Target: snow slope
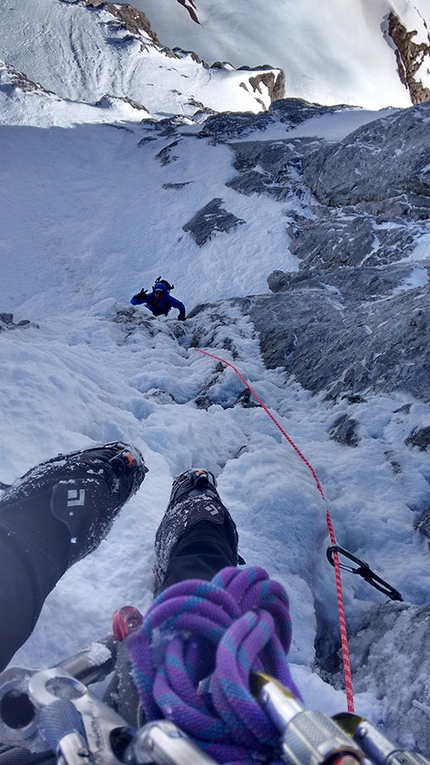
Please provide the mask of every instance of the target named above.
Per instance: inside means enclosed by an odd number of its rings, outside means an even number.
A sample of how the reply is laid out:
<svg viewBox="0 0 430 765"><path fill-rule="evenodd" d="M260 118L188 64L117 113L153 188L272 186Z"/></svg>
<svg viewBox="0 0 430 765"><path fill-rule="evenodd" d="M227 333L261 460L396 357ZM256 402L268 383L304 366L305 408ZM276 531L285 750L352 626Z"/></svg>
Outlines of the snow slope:
<svg viewBox="0 0 430 765"><path fill-rule="evenodd" d="M131 32L109 10L85 7L56 0L32 0L32 12L25 0L17 0L12 9L4 5L0 6L0 59L44 88L67 102L77 103L76 118L89 114L89 105L107 109L118 99L125 98L129 116L132 106L135 110L135 119L142 119L149 114L160 119L177 115L192 115L204 107L220 111L258 111L271 105L267 87L261 83L256 91L249 82L249 77L258 73L238 72L231 67L211 69L198 62L190 55L176 55L155 42L145 30Z"/></svg>
<svg viewBox="0 0 430 765"><path fill-rule="evenodd" d="M285 0L277 0L268 7L266 0L236 0L232 5L220 0L199 0L195 5L199 23L193 20L185 7L176 0L137 0L135 6L144 11L162 45L156 46L147 33L130 33L104 8L83 7L77 0L32 0L30 14L27 0L15 0L13 5L0 4L0 58L59 96L75 101L96 102L106 95L132 98L153 114L190 114L195 100L217 110L259 110L258 97L267 105L267 92L255 93L238 86L248 79L246 72L211 69L196 64L190 57L172 59L162 46L194 51L210 64L216 61L230 62L234 66L260 67L266 65L283 69L286 76L286 95L328 105L343 103L375 110L388 107L408 107L411 103L409 93L399 79L394 45L387 33L387 16L392 10L411 33L413 43L429 43L430 0L355 0L351 3L304 0L300 4ZM427 88L430 83L428 55L419 70L419 78Z"/></svg>
<svg viewBox="0 0 430 765"><path fill-rule="evenodd" d="M168 46L178 45L185 49L194 50L209 63L218 60L231 62L235 66L260 66L264 63L283 68L286 74L286 95L325 104L356 104L372 110L392 106L404 107L410 105L409 94L398 78L393 44L386 36L386 19L391 10L396 13L408 30L418 32L412 39L415 43L429 42L430 0L359 0L322 2L318 0L278 0L269 3L265 0L239 0L229 3L224 0L194 0L186 5L195 8L199 24L193 21L186 8L175 0L136 0L135 4L144 11L161 41ZM428 88L429 80L428 63L419 74Z"/></svg>

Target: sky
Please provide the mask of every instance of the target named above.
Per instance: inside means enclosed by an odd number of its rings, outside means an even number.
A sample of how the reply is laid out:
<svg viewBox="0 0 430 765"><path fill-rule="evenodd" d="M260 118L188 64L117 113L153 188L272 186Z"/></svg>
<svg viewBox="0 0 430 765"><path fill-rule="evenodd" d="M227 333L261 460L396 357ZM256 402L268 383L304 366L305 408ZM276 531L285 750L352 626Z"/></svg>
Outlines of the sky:
<svg viewBox="0 0 430 765"><path fill-rule="evenodd" d="M162 136L127 103L109 102L105 107L34 93L0 91L0 208L3 212L0 246L2 269L0 310L31 323L0 333L0 363L2 371L2 417L0 421L0 481L10 483L37 463L57 454L121 438L142 450L150 470L138 494L127 504L100 549L68 571L48 599L32 637L13 659L13 664L32 667L52 665L110 631L113 610L130 603L144 612L152 600L153 538L168 501L172 478L189 467L205 467L215 472L221 497L238 525L241 554L249 564L260 565L285 586L290 599L293 627L291 669L308 707L330 714L345 710L345 696L313 671L318 623L335 637L338 629L334 574L324 555L328 542L324 505L312 475L261 408L234 406L244 387L230 367L219 373L216 363L193 348L194 342L236 365L315 469L326 495L338 542L362 557L413 606L429 605L428 542L412 528L430 501L428 456L403 443L415 428L430 425L429 406L403 395L373 395L350 407L344 400L334 404L305 390L280 369L266 370L252 324L234 304L219 302L238 296L268 293L266 278L272 270L296 271L299 265L288 249L284 203L257 196L245 197L224 185L234 173L233 156L227 146L195 137L196 125L184 121L172 150L175 160L163 165L158 155L172 143L171 136ZM143 287L149 288L159 274L175 284L174 295L185 302L188 311L204 302L215 306L181 324L174 317L154 319L142 308L132 308L128 300ZM213 197L222 197L230 211L248 221L229 234L219 234L200 248L181 227ZM338 140L378 114L350 109L301 124L296 133ZM385 602L385 597L354 576L343 577L347 625L352 631L360 629L371 606ZM346 410L359 421L360 444L353 450L329 439L329 428ZM375 722L384 718L383 704L370 677L368 687L355 696L356 710ZM198 408L194 400L208 389L213 403L207 410ZM278 123L260 137L285 136L287 128ZM404 287L412 290L423 284L421 272ZM213 99L222 105L224 97L222 77ZM402 470L395 474L386 454L392 454ZM3 70L3 85L11 75ZM387 651L399 650L388 642Z"/></svg>

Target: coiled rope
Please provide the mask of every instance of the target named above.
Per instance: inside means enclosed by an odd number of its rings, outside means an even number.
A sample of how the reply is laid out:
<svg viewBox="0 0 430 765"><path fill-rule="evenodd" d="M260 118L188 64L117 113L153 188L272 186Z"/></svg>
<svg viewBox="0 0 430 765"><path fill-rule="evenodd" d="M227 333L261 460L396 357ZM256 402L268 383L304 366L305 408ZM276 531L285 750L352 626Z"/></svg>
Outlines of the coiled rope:
<svg viewBox="0 0 430 765"><path fill-rule="evenodd" d="M164 718L174 722L211 756L220 763L255 763L255 759L279 762L279 733L250 692L249 681L251 671L266 672L288 687L300 699L300 694L291 677L287 659L291 636L288 596L281 584L271 580L263 568L251 567L242 570L232 567L223 569L211 581L189 580L173 585L161 593L146 613L141 629L129 636L127 644L132 662L133 677L148 721Z"/></svg>
<svg viewBox="0 0 430 765"><path fill-rule="evenodd" d="M313 467L294 442L253 389L249 383L235 366L228 361L200 348L196 347L195 350L222 363L232 369L248 389L259 404L310 471L314 479L317 488L325 504L326 519L331 545L337 544L332 522L323 488ZM333 552L333 564L334 564L339 621L344 678L348 712L354 713L354 704L352 682L352 677L349 653L345 615L339 559L337 552Z"/></svg>

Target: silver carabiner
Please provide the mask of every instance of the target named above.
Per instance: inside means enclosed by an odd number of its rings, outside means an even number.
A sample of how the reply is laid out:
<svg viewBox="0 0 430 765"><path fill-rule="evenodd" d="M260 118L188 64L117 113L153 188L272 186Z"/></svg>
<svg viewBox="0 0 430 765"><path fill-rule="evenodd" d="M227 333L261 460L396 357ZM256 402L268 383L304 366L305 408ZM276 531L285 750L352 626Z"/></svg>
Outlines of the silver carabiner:
<svg viewBox="0 0 430 765"><path fill-rule="evenodd" d="M89 761L95 765L121 765L121 760L117 757L115 752L125 748L135 733L117 713L88 691L87 687L60 666L36 672L21 668L11 668L4 671L0 677L0 740L7 745L23 747L33 752L41 752L61 748L62 733L71 734L69 722L61 731L62 723L57 714L59 700L70 702L77 712L82 723L82 734L73 739L74 745L81 753L76 761L81 762L80 758L90 757ZM55 720L56 732L52 734L53 720ZM71 741L68 739L69 762ZM64 760L67 755L65 751L61 751ZM85 744L88 752L84 752ZM53 744L53 735L56 740Z"/></svg>
<svg viewBox="0 0 430 765"><path fill-rule="evenodd" d="M179 728L172 722L165 720L160 720L146 724L136 734L126 751L125 762L129 765L145 765L149 763L156 763L156 765L216 765L215 761L202 750Z"/></svg>

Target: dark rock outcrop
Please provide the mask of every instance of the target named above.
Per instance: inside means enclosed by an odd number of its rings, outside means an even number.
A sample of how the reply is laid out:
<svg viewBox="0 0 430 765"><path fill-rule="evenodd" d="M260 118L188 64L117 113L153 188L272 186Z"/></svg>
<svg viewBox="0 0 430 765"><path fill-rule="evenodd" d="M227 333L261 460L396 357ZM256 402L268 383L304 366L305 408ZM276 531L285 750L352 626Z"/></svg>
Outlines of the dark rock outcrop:
<svg viewBox="0 0 430 765"><path fill-rule="evenodd" d="M275 72L273 70L265 72L260 72L248 79L254 91L261 93L261 85L265 86L268 89L271 102L273 102L283 98L285 94L285 74L281 69L275 76ZM264 109L265 109L263 101L261 102Z"/></svg>
<svg viewBox="0 0 430 765"><path fill-rule="evenodd" d="M430 426L426 426L428 427L419 428L414 431L405 441L406 444L416 447L422 451L427 451L430 447Z"/></svg>
<svg viewBox="0 0 430 765"><path fill-rule="evenodd" d="M263 130L275 119L293 127L308 117L327 113L329 109L291 99L275 103L265 115L218 115L207 120L201 133L229 144L235 156L234 166L237 173L226 185L245 195L263 194L285 203L286 228L290 238L289 251L298 258L299 272L287 273L278 268L267 277L273 296L258 296L242 304L257 329L266 366L281 367L311 392L326 391L330 397L362 395L371 390L381 392L403 391L426 401L430 400L430 344L429 305L430 260L422 247L420 261L414 250L427 230L430 213L430 143L428 130L430 103L400 111L365 125L338 142L327 143L317 138L294 138L272 141L244 141L254 130Z"/></svg>
<svg viewBox="0 0 430 765"><path fill-rule="evenodd" d="M142 11L131 4L126 3L122 4L118 4L101 0L81 0L81 4L87 7L91 7L99 9L103 9L109 12L123 24L131 34L137 35L142 31L148 34L155 43L160 44L157 36L151 28L150 22L146 16Z"/></svg>
<svg viewBox="0 0 430 765"><path fill-rule="evenodd" d="M38 93L41 95L53 95L52 91L48 90L38 83L35 82L28 78L26 74L17 70L9 64L4 63L4 69L7 74L9 82L1 84L2 90L6 92L15 90L15 88L24 92Z"/></svg>
<svg viewBox="0 0 430 765"><path fill-rule="evenodd" d="M341 111L346 107L340 106L331 107L310 103L298 98L278 98L271 103L268 111L255 114L238 112L217 114L205 121L199 133L200 137L209 137L216 142L230 141L235 138L243 138L255 131L265 129L268 125L280 122L287 127L293 128L312 117L320 116L324 114ZM284 87L284 73L278 69L280 81L274 81L273 96L275 99L280 89ZM282 147L282 144L285 151L292 142L288 141L267 142L267 145L275 143ZM254 149L264 150L266 142L257 141L252 144ZM252 161L252 149L248 149L247 153L252 167L256 165L259 160ZM315 140L314 145L321 143ZM239 150L239 145L235 149Z"/></svg>
<svg viewBox="0 0 430 765"><path fill-rule="evenodd" d="M2 312L0 315L0 332L26 327L33 327L38 328L37 324L30 322L30 320L22 320L17 323L13 322L13 314L9 313Z"/></svg>
<svg viewBox="0 0 430 765"><path fill-rule="evenodd" d="M427 537L430 541L430 508L427 508L421 516L415 525L415 529L419 531L423 535Z"/></svg>
<svg viewBox="0 0 430 765"><path fill-rule="evenodd" d="M188 223L183 226L183 230L190 233L196 243L201 246L217 232L226 232L238 225L245 222L221 207L223 199L218 198L214 198L197 213Z"/></svg>
<svg viewBox="0 0 430 765"><path fill-rule="evenodd" d="M177 0L179 4L183 6L188 12L192 20L196 23L200 24L196 11L197 11L197 8L195 4L194 0Z"/></svg>
<svg viewBox="0 0 430 765"><path fill-rule="evenodd" d="M400 217L415 220L427 220L430 216L430 149L427 126L430 115L430 104L424 104L372 122L349 135L341 142L324 146L304 161L303 180L309 187L318 202L331 208L336 208L355 205L359 212L375 215L384 220Z"/></svg>
<svg viewBox="0 0 430 765"><path fill-rule="evenodd" d="M334 422L330 430L330 437L334 440L343 445L354 447L358 445L360 439L357 430L359 424L357 420L350 418L345 413Z"/></svg>
<svg viewBox="0 0 430 765"><path fill-rule="evenodd" d="M366 293L366 277L361 285L358 270L345 269L322 279L315 278L296 283L285 292L254 298L249 314L259 334L261 350L266 364L269 368L282 367L307 389L315 393L326 390L330 397L363 393L369 390L388 393L399 389L426 401L430 400L430 325L427 318L430 307L430 291L428 287L401 291L388 297L387 293L390 283L388 276L385 291L383 280L374 284L380 295L372 300ZM363 274L371 281L372 274Z"/></svg>

